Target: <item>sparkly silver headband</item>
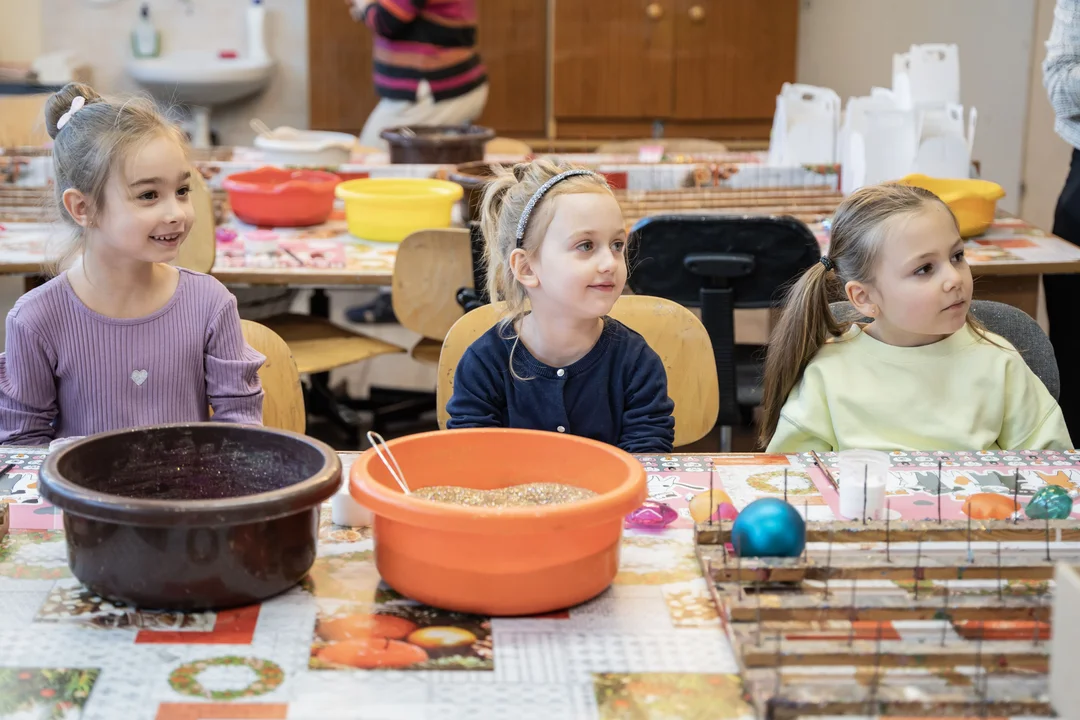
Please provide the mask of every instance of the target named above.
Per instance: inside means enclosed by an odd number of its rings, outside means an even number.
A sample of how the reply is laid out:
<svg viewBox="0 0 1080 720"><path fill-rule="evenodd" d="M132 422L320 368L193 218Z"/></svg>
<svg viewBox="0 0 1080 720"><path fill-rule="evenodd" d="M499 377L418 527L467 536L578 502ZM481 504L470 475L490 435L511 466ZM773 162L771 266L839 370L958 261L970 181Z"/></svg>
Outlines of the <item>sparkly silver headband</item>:
<svg viewBox="0 0 1080 720"><path fill-rule="evenodd" d="M516 244L519 249L522 245L529 219L535 207L549 190L558 183L570 177L586 175L597 175L593 172L585 169L575 169L560 173L547 181L533 194L526 206L517 226L516 239Z"/></svg>

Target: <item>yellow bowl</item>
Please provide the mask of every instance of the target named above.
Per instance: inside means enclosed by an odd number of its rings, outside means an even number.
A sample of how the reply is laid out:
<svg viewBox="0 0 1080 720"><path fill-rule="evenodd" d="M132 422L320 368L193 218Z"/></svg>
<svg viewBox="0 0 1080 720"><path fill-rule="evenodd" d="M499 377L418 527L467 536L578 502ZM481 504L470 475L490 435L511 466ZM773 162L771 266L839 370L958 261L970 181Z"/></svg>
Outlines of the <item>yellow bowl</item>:
<svg viewBox="0 0 1080 720"><path fill-rule="evenodd" d="M920 174L911 174L898 181L902 184L924 188L934 193L949 206L957 220L961 236L966 238L982 234L990 227L995 216L997 201L1006 194L1001 186L990 181L975 179L953 179L935 178Z"/></svg>
<svg viewBox="0 0 1080 720"><path fill-rule="evenodd" d="M414 231L450 227L452 207L463 195L463 188L455 183L433 179L411 178L369 178L346 181L338 184L335 191L337 197L344 200L346 220L350 234L361 239L385 242L400 242Z"/></svg>

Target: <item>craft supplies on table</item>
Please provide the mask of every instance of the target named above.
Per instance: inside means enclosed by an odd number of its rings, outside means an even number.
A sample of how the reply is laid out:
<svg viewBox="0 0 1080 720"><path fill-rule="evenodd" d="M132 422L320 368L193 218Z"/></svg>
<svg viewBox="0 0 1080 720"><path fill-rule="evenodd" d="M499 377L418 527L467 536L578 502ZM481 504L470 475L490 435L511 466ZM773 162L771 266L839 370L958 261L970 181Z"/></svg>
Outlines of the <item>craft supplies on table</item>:
<svg viewBox="0 0 1080 720"><path fill-rule="evenodd" d="M694 551L691 508L704 513L727 497L740 509L757 497L783 498L785 469L789 502L806 517L810 558L819 558L834 517L835 489L810 456L744 455L640 456L652 499L673 506L680 520L664 529L625 530L614 585L590 603L540 617L490 618L439 611L405 599L381 582L375 567L372 529L333 526L329 502L323 507L317 560L300 587L259 605L214 613L155 613L104 602L69 577L62 529L28 530L17 524L0 546L0 600L10 619L0 630L5 659L0 685L37 704L58 697L87 718L128 717L138 720L183 718L213 705L252 717L334 718L362 694L364 707L394 718L458 712L536 718L643 716L714 717L719 707L735 720L753 720L758 712L744 701L739 664L728 639L728 619L720 616ZM888 490L898 514L935 517L913 527L936 527L937 458L943 460L943 510L962 505L960 498L973 493L962 477L987 489L1009 493L1013 473L1019 472L1022 501L1047 481L1076 485L1080 477L1080 453L893 455ZM912 669L909 685L927 691L972 689L987 686L990 700L1005 690L1026 698L1041 692L1038 679L960 671L950 676L972 683L950 684L933 670ZM867 699L869 667L833 666L832 677L815 676L822 690L795 697L796 679L808 666L780 667L785 683L804 711L811 699ZM0 463L16 462L17 483L0 492L1 501L53 514L21 472L40 463L45 451L3 448ZM843 617L800 631L807 638L827 637L845 646L850 633L859 652L873 658L877 623ZM1036 628L1041 652L1049 632L1045 624L1011 620L985 625L987 658L1000 659L990 652L992 633L1028 648L1017 662L1030 662ZM882 623L883 648L898 637L905 642L940 643L941 622ZM924 553L927 577L918 589L926 613L941 609L943 581L929 579L945 562L945 550ZM852 563L835 542L830 593L839 608L847 602L841 568ZM753 641L756 604L748 559L742 616ZM857 601L881 594L912 599L914 587L880 582L877 592L860 586ZM761 694L777 669L756 667L747 671L749 697ZM958 553L966 558L964 518L942 519ZM957 617L953 632L974 642L981 622ZM812 642L789 631L780 642L785 658ZM1009 585L1037 608L1041 581ZM869 522L869 531L898 533L898 518ZM892 697L895 674L881 675L880 698ZM820 463L831 473L837 472L837 457L824 452ZM918 537L908 532L906 558L913 563ZM346 476L356 455L341 455ZM915 471L930 474L914 484L906 476ZM766 635L757 659L773 650ZM1030 553L1013 564L1037 560Z"/></svg>

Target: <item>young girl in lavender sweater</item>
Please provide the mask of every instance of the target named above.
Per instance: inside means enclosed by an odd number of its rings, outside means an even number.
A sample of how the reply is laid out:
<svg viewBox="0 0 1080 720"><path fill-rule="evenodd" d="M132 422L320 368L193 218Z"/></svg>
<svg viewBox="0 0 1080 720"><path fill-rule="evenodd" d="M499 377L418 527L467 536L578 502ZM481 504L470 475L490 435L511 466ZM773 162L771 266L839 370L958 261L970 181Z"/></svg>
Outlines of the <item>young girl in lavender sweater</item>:
<svg viewBox="0 0 1080 720"><path fill-rule="evenodd" d="M168 422L206 421L212 407L214 421L261 424L263 395L257 372L266 359L245 344L233 295L213 277L170 266L196 219L189 195L191 171L185 138L146 101L107 102L86 85L70 84L50 98L46 108L47 129L55 141L53 151L56 196L62 218L74 228L74 243L57 267L72 267L19 299L6 321L6 351L0 355L0 445L46 445L55 439Z"/></svg>

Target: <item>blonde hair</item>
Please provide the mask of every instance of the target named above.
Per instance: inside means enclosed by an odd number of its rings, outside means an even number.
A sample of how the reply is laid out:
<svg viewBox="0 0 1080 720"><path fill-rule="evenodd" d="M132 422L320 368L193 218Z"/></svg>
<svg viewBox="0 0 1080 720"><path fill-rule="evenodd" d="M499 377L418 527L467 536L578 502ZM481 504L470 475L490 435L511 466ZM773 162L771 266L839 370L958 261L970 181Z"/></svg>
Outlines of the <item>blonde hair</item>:
<svg viewBox="0 0 1080 720"><path fill-rule="evenodd" d="M157 110L152 101L144 98L133 98L121 103L110 103L84 83L69 83L48 99L44 110L47 132L54 141L52 156L55 187L55 202L61 220L73 228L71 242L47 268L53 275L57 274L82 252L84 245L84 232L67 211L63 202L63 194L69 189L76 189L87 198L91 225L104 208L106 188L110 175L130 154L157 137L173 138L187 153L187 137ZM71 110L73 99L82 96L86 104L69 118L62 128L57 127L63 115Z"/></svg>
<svg viewBox="0 0 1080 720"><path fill-rule="evenodd" d="M917 187L895 184L883 184L858 189L841 203L834 214L828 258L835 272L830 272L823 262L816 263L802 274L787 292L783 310L771 334L765 365L759 442L765 447L775 432L784 403L800 379L807 365L829 338L842 336L851 326L851 321L837 321L830 309L830 299L841 299L846 282L872 283L874 279L874 270L891 220L913 214L932 204L943 206L956 221L949 207L930 191ZM965 322L985 338L985 329L969 311Z"/></svg>
<svg viewBox="0 0 1080 720"><path fill-rule="evenodd" d="M497 166L493 168L494 177L487 183L480 210L481 231L484 238L488 293L492 302L505 301L506 311L499 325L504 328L514 324L525 315L527 299L525 289L514 277L510 263L511 254L518 248L517 237L518 224L534 194L548 181L561 173L582 168L542 158L508 168ZM520 247L530 256L537 251L551 221L553 200L560 195L591 192L612 194L606 179L600 174L583 174L564 179L551 186L531 211Z"/></svg>

